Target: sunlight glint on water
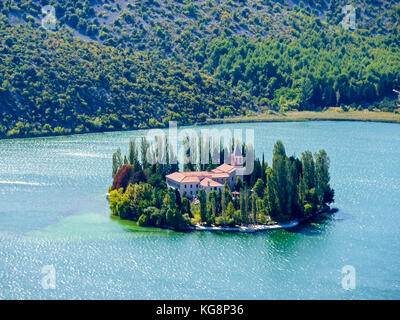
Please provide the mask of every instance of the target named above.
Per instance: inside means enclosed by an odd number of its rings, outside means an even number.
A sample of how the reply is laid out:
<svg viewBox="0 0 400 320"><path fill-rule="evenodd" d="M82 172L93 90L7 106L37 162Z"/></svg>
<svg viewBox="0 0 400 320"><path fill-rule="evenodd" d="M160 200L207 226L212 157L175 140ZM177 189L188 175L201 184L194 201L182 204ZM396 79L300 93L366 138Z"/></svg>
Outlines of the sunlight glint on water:
<svg viewBox="0 0 400 320"><path fill-rule="evenodd" d="M264 152L266 161L271 162L273 143L279 139L283 141L289 154L299 154L307 148L314 152L322 148L326 149L331 159L332 184L336 191L336 206L342 210L331 219L319 221L294 231L279 231L255 234L218 234L196 233L185 234L155 229L141 229L111 218L105 197L111 178L111 155L119 146L126 154L130 137L144 135L145 131L124 132L35 139L0 141L0 298L50 299L55 298L106 298L153 299L158 298L285 299L340 299L345 298L400 299L400 291L400 127L395 124L345 122L309 122L305 123L269 123L220 125L215 128L253 128L255 132L255 147L258 157ZM357 288L351 292L341 288L341 267L352 264L357 270ZM56 272L56 290L44 290L41 285L43 265L54 265Z"/></svg>

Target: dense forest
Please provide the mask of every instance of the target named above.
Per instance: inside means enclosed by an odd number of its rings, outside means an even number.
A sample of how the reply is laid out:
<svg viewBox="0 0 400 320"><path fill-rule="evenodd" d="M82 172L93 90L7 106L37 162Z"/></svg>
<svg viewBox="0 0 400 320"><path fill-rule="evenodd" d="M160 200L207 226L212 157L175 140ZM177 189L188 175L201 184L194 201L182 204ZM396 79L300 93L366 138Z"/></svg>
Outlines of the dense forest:
<svg viewBox="0 0 400 320"><path fill-rule="evenodd" d="M156 127L163 127L171 120L177 120L179 124L201 123L210 118L220 118L273 111L310 110L320 111L326 108L340 106L345 110L365 109L398 112L392 90L400 87L400 5L395 1L350 1L356 9L356 30L344 30L341 24L344 15L341 10L348 1L302 1L242 0L174 1L170 0L114 1L4 0L0 7L0 137L20 137ZM42 5L54 4L57 21L56 31L49 31L41 27Z"/></svg>
<svg viewBox="0 0 400 320"><path fill-rule="evenodd" d="M268 165L263 156L261 161L253 156L247 156L245 166L254 168L240 180L239 176L232 191L226 182L223 190L207 192L203 189L199 190L198 201L190 201L185 195L181 196L178 190L166 187L165 175L178 171L179 165L175 159L168 142L157 144L157 148L152 148L146 139L142 137L139 152L134 139L130 143L128 156L123 156L119 148L113 155L112 181L109 200L112 214L122 219L135 221L140 226L168 227L177 230L187 230L190 225L196 224L224 226L233 226L253 224L273 224L308 217L334 201L334 190L330 187L329 158L325 150L321 150L314 155L309 151L303 152L300 159L293 156L288 157L281 141L276 142L273 152L272 166ZM169 156L162 162L149 162L147 158L155 158L151 155L162 147ZM220 147L212 152L210 143L208 153L220 153L217 162L225 157L224 153L234 152L234 145L231 150ZM243 144L241 149L245 155L254 154L254 148ZM186 170L203 170L202 165L189 162ZM213 161L208 165L207 170L215 168L217 164ZM247 161L254 161L252 166Z"/></svg>

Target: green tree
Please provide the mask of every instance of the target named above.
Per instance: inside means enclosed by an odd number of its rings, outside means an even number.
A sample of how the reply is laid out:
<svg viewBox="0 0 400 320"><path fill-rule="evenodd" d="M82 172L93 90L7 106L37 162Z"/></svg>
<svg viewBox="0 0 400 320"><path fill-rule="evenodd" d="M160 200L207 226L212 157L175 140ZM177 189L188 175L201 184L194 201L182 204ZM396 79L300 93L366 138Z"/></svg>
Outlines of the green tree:
<svg viewBox="0 0 400 320"><path fill-rule="evenodd" d="M141 162L143 169L145 169L149 167L149 164L147 158L147 153L150 146L149 143L145 137L142 137L141 140Z"/></svg>
<svg viewBox="0 0 400 320"><path fill-rule="evenodd" d="M288 203L289 198L288 183L288 161L283 143L281 141L277 141L274 147L273 155L272 168L272 186L271 186L274 190L276 204L277 216L278 220L287 220L291 215L291 209Z"/></svg>
<svg viewBox="0 0 400 320"><path fill-rule="evenodd" d="M215 191L211 191L208 195L208 207L207 222L208 224L212 224L217 216L218 212L218 207L217 202L218 204L217 197L217 192Z"/></svg>
<svg viewBox="0 0 400 320"><path fill-rule="evenodd" d="M251 197L252 202L251 203L252 213L253 223L256 224L257 222L257 207L256 198L256 194L253 193Z"/></svg>
<svg viewBox="0 0 400 320"><path fill-rule="evenodd" d="M191 212L190 202L188 198L184 197L183 196L181 208L181 213L183 214L187 213L189 216L189 217L193 218L193 216Z"/></svg>
<svg viewBox="0 0 400 320"><path fill-rule="evenodd" d="M200 204L200 215L202 223L207 221L207 204L206 193L204 189L200 189L198 193L198 197Z"/></svg>
<svg viewBox="0 0 400 320"><path fill-rule="evenodd" d="M316 184L315 169L315 165L313 157L311 152L310 151L306 151L302 153L302 157L301 158L302 164L303 182L306 190L311 190L309 189L315 188Z"/></svg>
<svg viewBox="0 0 400 320"><path fill-rule="evenodd" d="M240 222L243 224L247 224L248 222L248 194L247 190L242 190L240 193Z"/></svg>
<svg viewBox="0 0 400 320"><path fill-rule="evenodd" d="M122 167L123 163L122 159L121 150L119 147L116 152L113 154L112 161L112 177L114 178L115 175L119 169L120 168Z"/></svg>
<svg viewBox="0 0 400 320"><path fill-rule="evenodd" d="M136 143L134 139L131 139L129 145L129 154L128 159L130 164L133 165L134 171L136 172L141 170L141 166L138 157L138 151L136 145Z"/></svg>
<svg viewBox="0 0 400 320"><path fill-rule="evenodd" d="M166 213L166 221L168 225L176 230L185 231L188 227L188 222L184 216L179 212L175 210L169 209L168 209Z"/></svg>
<svg viewBox="0 0 400 320"><path fill-rule="evenodd" d="M241 179L238 176L235 184L234 189L234 190L239 192L243 187L243 183Z"/></svg>
<svg viewBox="0 0 400 320"><path fill-rule="evenodd" d="M301 211L299 201L299 184L300 178L301 162L293 157L290 157L288 163L288 203L290 215L289 219L295 219L301 217Z"/></svg>
<svg viewBox="0 0 400 320"><path fill-rule="evenodd" d="M324 205L333 202L333 197L334 193L329 184L330 180L329 170L330 162L329 158L325 150L320 150L315 156L316 162L315 162L317 186L316 185L316 190L319 202L320 205Z"/></svg>
<svg viewBox="0 0 400 320"><path fill-rule="evenodd" d="M227 218L229 219L233 219L234 213L234 207L232 202L229 202L227 206L226 215Z"/></svg>
<svg viewBox="0 0 400 320"><path fill-rule="evenodd" d="M230 189L227 183L228 182L225 182L224 187L224 189L222 193L223 194L223 198L221 195L221 201L224 203L221 203L221 206L225 209L227 208L228 204L228 203L232 201L232 194Z"/></svg>
<svg viewBox="0 0 400 320"><path fill-rule="evenodd" d="M278 212L277 203L278 201L276 193L274 181L273 177L273 173L271 168L270 168L266 170L266 188L264 194L264 205L272 219L276 220L277 219L279 214Z"/></svg>
<svg viewBox="0 0 400 320"><path fill-rule="evenodd" d="M263 180L260 178L259 178L253 188L254 191L258 198L262 198L264 193L265 186Z"/></svg>

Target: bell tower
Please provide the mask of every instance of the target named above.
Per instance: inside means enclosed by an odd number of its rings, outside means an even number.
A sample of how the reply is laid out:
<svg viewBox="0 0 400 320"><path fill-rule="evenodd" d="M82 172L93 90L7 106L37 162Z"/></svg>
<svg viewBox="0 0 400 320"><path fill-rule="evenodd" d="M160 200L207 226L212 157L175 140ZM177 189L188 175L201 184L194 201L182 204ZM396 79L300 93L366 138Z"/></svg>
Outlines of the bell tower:
<svg viewBox="0 0 400 320"><path fill-rule="evenodd" d="M231 157L231 165L235 167L236 168L243 167L244 163L244 159L243 155L242 155L239 147L237 146L235 146L235 148L234 152Z"/></svg>

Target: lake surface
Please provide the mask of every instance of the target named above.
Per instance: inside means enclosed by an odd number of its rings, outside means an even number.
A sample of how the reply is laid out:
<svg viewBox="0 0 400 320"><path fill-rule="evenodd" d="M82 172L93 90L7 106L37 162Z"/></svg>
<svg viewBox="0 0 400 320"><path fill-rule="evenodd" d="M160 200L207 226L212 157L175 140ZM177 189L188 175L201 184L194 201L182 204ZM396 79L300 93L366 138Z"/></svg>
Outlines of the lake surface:
<svg viewBox="0 0 400 320"><path fill-rule="evenodd" d="M299 155L305 148L315 152L324 147L331 159L331 183L336 192L335 206L341 210L329 219L320 220L292 231L283 230L254 234L175 233L171 231L138 228L111 218L105 195L111 182L111 155L119 146L126 154L130 138L144 135L146 131L138 131L18 140L0 140L0 299L7 299L238 299L400 299L400 126L396 124L327 121L323 122L231 124L212 126L219 129L250 128L255 130L255 150L259 157L264 151L266 161L271 162L273 145L278 138L284 142L287 153ZM343 290L341 269L347 265L354 266L356 273L356 289ZM45 290L42 286L42 267L52 265L55 271L56 288Z"/></svg>

